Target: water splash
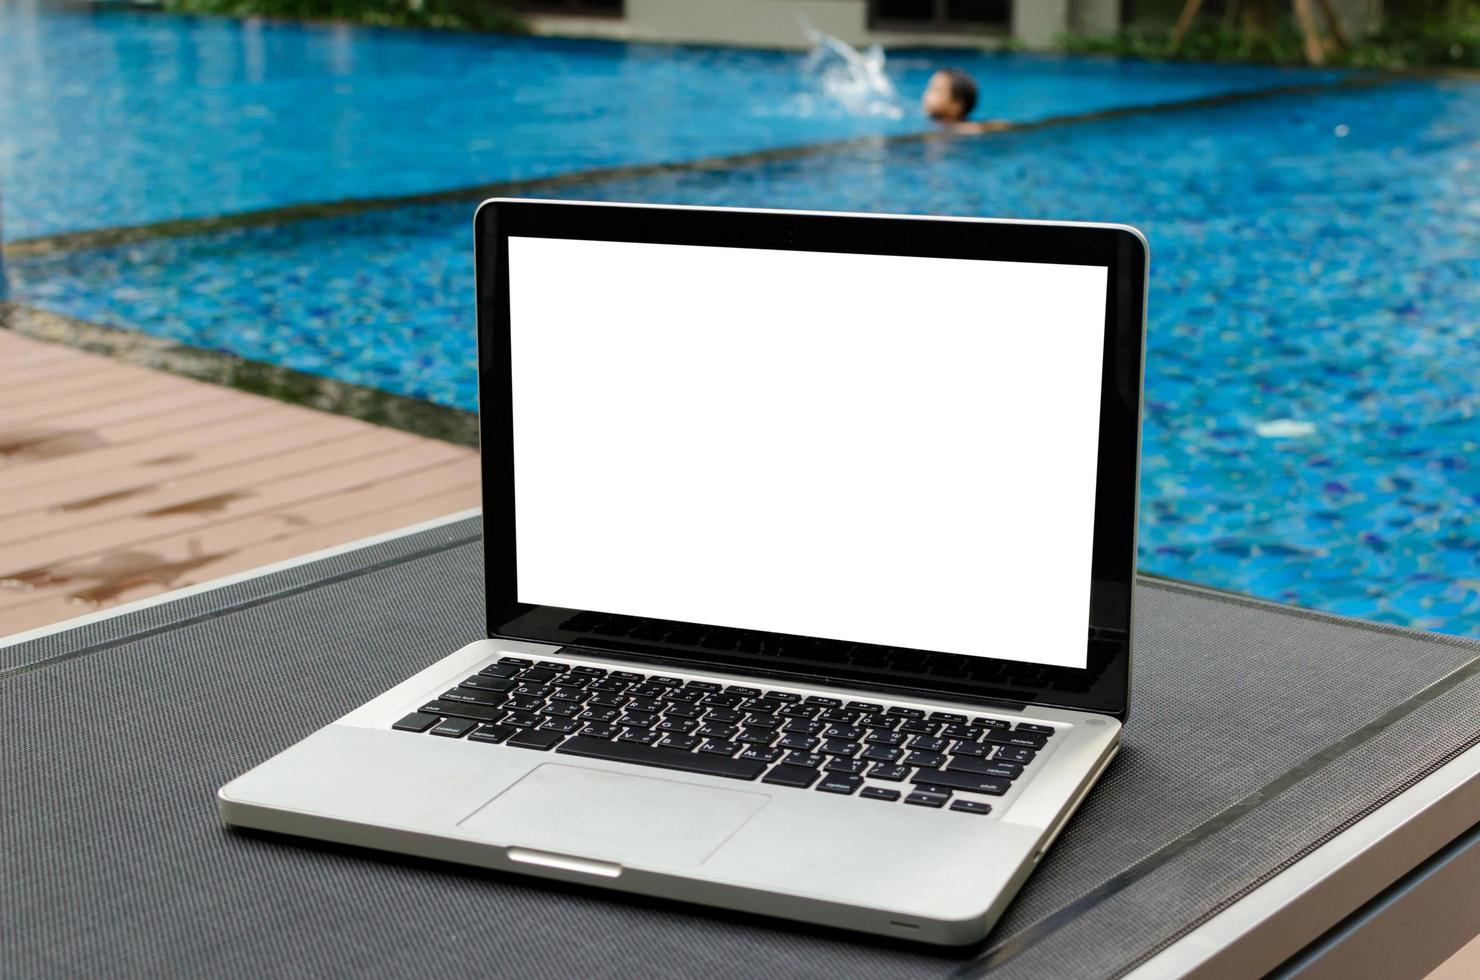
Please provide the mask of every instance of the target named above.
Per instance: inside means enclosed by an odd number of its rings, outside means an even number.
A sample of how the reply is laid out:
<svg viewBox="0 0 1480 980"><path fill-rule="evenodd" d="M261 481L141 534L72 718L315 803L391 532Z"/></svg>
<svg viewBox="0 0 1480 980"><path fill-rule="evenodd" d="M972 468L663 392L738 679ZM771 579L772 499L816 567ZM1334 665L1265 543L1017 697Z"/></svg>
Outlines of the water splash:
<svg viewBox="0 0 1480 980"><path fill-rule="evenodd" d="M885 71L886 56L882 48L876 44L861 52L844 42L813 27L805 17L798 16L799 27L813 46L801 65L803 73L810 78L828 101L852 115L870 116L898 119L905 115L905 104L897 89Z"/></svg>

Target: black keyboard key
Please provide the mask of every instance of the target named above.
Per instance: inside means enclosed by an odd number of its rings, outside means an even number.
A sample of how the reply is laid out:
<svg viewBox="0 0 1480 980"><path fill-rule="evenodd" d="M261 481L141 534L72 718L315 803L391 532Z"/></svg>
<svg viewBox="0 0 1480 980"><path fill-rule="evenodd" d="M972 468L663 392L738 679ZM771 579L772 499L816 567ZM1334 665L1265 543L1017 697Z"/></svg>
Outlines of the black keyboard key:
<svg viewBox="0 0 1480 980"><path fill-rule="evenodd" d="M454 738L461 738L479 726L476 722L460 719L445 719L430 729L430 734L440 736Z"/></svg>
<svg viewBox="0 0 1480 980"><path fill-rule="evenodd" d="M574 666L569 670L573 674L580 674L595 678L605 677L607 673L606 669L592 666L583 666Z"/></svg>
<svg viewBox="0 0 1480 980"><path fill-rule="evenodd" d="M691 734L698 725L697 720L682 718L664 717L657 726L659 730L672 733Z"/></svg>
<svg viewBox="0 0 1480 980"><path fill-rule="evenodd" d="M737 695L743 698L750 698L759 697L761 692L757 688L745 686L731 685L725 688L725 693Z"/></svg>
<svg viewBox="0 0 1480 980"><path fill-rule="evenodd" d="M524 729L509 737L505 744L515 746L543 751L547 751L559 744L566 737L561 732L544 729L532 730Z"/></svg>
<svg viewBox="0 0 1480 980"><path fill-rule="evenodd" d="M414 712L402 718L392 726L394 730L423 733L439 721L439 716L420 712Z"/></svg>
<svg viewBox="0 0 1480 980"><path fill-rule="evenodd" d="M550 696L550 701L563 702L575 704L583 703L591 697L590 693L576 688L562 687L556 689Z"/></svg>
<svg viewBox="0 0 1480 980"><path fill-rule="evenodd" d="M919 719L908 719L901 724L897 730L902 733L914 735L924 735L931 736L936 734L943 727L940 723L927 721Z"/></svg>
<svg viewBox="0 0 1480 980"><path fill-rule="evenodd" d="M846 725L852 725L859 716L859 712L841 708L835 708L823 712L820 716L821 721L833 724Z"/></svg>
<svg viewBox="0 0 1480 980"><path fill-rule="evenodd" d="M860 751L861 747L859 743L842 739L832 738L824 741L819 751L823 754L831 756L843 756L850 757L854 756Z"/></svg>
<svg viewBox="0 0 1480 980"><path fill-rule="evenodd" d="M870 714L881 713L885 710L883 706L876 703L854 700L846 703L846 709L854 710Z"/></svg>
<svg viewBox="0 0 1480 980"><path fill-rule="evenodd" d="M881 787L867 786L862 789L860 796L864 798L874 799L888 801L894 801L899 799L901 795L900 791Z"/></svg>
<svg viewBox="0 0 1480 980"><path fill-rule="evenodd" d="M983 757L991 753L993 745L967 741L957 742L951 750L952 756L965 757Z"/></svg>
<svg viewBox="0 0 1480 980"><path fill-rule="evenodd" d="M608 678L631 683L644 681L646 679L644 675L638 673L627 671L613 671L608 674Z"/></svg>
<svg viewBox="0 0 1480 980"><path fill-rule="evenodd" d="M1007 730L1011 728L1011 723L1002 720L982 717L978 717L971 720L972 725L989 729L1002 730Z"/></svg>
<svg viewBox="0 0 1480 980"><path fill-rule="evenodd" d="M924 712L918 709L907 708L896 706L892 706L887 709L887 713L891 715L896 715L904 718L915 719L919 719L924 717Z"/></svg>
<svg viewBox="0 0 1480 980"><path fill-rule="evenodd" d="M835 708L841 705L840 699L822 696L809 696L805 699L805 703L826 708Z"/></svg>
<svg viewBox="0 0 1480 980"><path fill-rule="evenodd" d="M916 736L909 743L910 748L917 750L937 753L942 752L949 746L948 740L933 736Z"/></svg>
<svg viewBox="0 0 1480 980"><path fill-rule="evenodd" d="M592 723L586 725L581 734L588 737L608 740L616 737L623 731L615 725L603 723Z"/></svg>
<svg viewBox="0 0 1480 980"><path fill-rule="evenodd" d="M783 702L764 697L747 699L742 706L747 712L769 714L774 714L785 706Z"/></svg>
<svg viewBox="0 0 1480 980"><path fill-rule="evenodd" d="M868 734L865 738L865 742L870 745L901 746L908 737L898 732L886 731L875 731Z"/></svg>
<svg viewBox="0 0 1480 980"><path fill-rule="evenodd" d="M519 676L519 680L537 684L542 684L552 679L557 675L557 671L551 669L547 667L536 666L526 669Z"/></svg>
<svg viewBox="0 0 1480 980"><path fill-rule="evenodd" d="M480 675L506 679L511 678L520 670L519 666L500 662L485 668L480 673Z"/></svg>
<svg viewBox="0 0 1480 980"><path fill-rule="evenodd" d="M936 711L930 713L929 718L933 720L948 723L964 723L966 719L965 715Z"/></svg>
<svg viewBox="0 0 1480 980"><path fill-rule="evenodd" d="M984 729L978 727L962 724L951 724L946 726L942 734L946 738L974 741L980 739L984 733Z"/></svg>
<svg viewBox="0 0 1480 980"><path fill-rule="evenodd" d="M871 732L882 731L892 731L903 719L883 714L876 715L864 715L857 724Z"/></svg>
<svg viewBox="0 0 1480 980"><path fill-rule="evenodd" d="M1046 737L1052 736L1056 731L1053 727L1032 723L1021 722L1016 725L1014 730L1033 733L1040 734Z"/></svg>
<svg viewBox="0 0 1480 980"><path fill-rule="evenodd" d="M484 725L468 736L469 741L477 741L498 744L503 742L520 730L511 727L500 725Z"/></svg>
<svg viewBox="0 0 1480 980"><path fill-rule="evenodd" d="M861 728L849 725L831 725L824 733L826 738L833 739L841 739L847 741L858 741L864 738L867 733Z"/></svg>
<svg viewBox="0 0 1480 980"><path fill-rule="evenodd" d="M992 809L991 805L980 801L959 799L953 801L950 806L950 810L979 815L985 815L990 813Z"/></svg>
<svg viewBox="0 0 1480 980"><path fill-rule="evenodd" d="M778 744L781 748L800 751L809 751L816 747L819 741L816 737L799 734L789 734L782 737Z"/></svg>
<svg viewBox="0 0 1480 980"><path fill-rule="evenodd" d="M664 737L664 733L654 730L638 728L628 728L618 737L617 742L642 745L654 745L660 738Z"/></svg>
<svg viewBox="0 0 1480 980"><path fill-rule="evenodd" d="M850 795L857 791L862 785L863 781L859 776L845 773L829 772L824 775L816 787L817 791L846 795Z"/></svg>
<svg viewBox="0 0 1480 980"><path fill-rule="evenodd" d="M499 720L506 712L506 708L441 700L435 700L422 707L421 713L469 719L484 722L493 722Z"/></svg>
<svg viewBox="0 0 1480 980"><path fill-rule="evenodd" d="M649 712L627 712L617 720L617 724L630 728L650 728L657 724L659 719L657 715Z"/></svg>
<svg viewBox="0 0 1480 980"><path fill-rule="evenodd" d="M898 782L902 781L910 775L910 768L903 765L880 763L873 766L868 773L868 777Z"/></svg>
<svg viewBox="0 0 1480 980"><path fill-rule="evenodd" d="M533 666L533 662L527 659L511 656L504 656L497 662L500 664L507 664L522 668Z"/></svg>
<svg viewBox="0 0 1480 980"><path fill-rule="evenodd" d="M708 693L721 690L721 685L711 682L691 680L684 685L685 689L688 690Z"/></svg>
<svg viewBox="0 0 1480 980"><path fill-rule="evenodd" d="M731 739L738 733L738 727L713 723L704 724L698 731L698 734L706 738L726 740Z"/></svg>
<svg viewBox="0 0 1480 980"><path fill-rule="evenodd" d="M806 768L820 768L826 761L826 757L819 754L797 751L790 751L786 758L786 763Z"/></svg>
<svg viewBox="0 0 1480 980"><path fill-rule="evenodd" d="M950 770L969 772L1006 779L1014 779L1021 775L1024 768L1021 764L997 760L988 760L967 756L954 757L946 768Z"/></svg>
<svg viewBox="0 0 1480 980"><path fill-rule="evenodd" d="M769 745L777 738L777 733L769 729L746 727L733 740L748 745Z"/></svg>
<svg viewBox="0 0 1480 980"><path fill-rule="evenodd" d="M651 698L637 697L630 700L626 706L626 710L658 714L665 706L665 702L659 699Z"/></svg>
<svg viewBox="0 0 1480 980"><path fill-rule="evenodd" d="M900 749L888 746L868 746L859 758L874 762L894 762L898 760L902 753Z"/></svg>
<svg viewBox="0 0 1480 980"><path fill-rule="evenodd" d="M587 702L588 707L595 708L622 708L634 700L625 694L611 693L598 693Z"/></svg>
<svg viewBox="0 0 1480 980"><path fill-rule="evenodd" d="M745 699L739 695L728 693L710 693L702 698L700 703L708 707L727 708L734 708L741 704Z"/></svg>
<svg viewBox="0 0 1480 980"><path fill-rule="evenodd" d="M660 675L654 675L649 677L649 683L658 684L670 688L675 688L682 687L684 683L682 679L676 677Z"/></svg>
<svg viewBox="0 0 1480 980"><path fill-rule="evenodd" d="M616 720L620 713L616 708L588 708L577 715L578 719L590 723L610 723Z"/></svg>
<svg viewBox="0 0 1480 980"><path fill-rule="evenodd" d="M921 791L916 791L908 795L905 799L905 803L912 805L923 806L933 808L940 808L948 801L949 797L943 794Z"/></svg>
<svg viewBox="0 0 1480 980"><path fill-rule="evenodd" d="M992 757L998 760L1018 763L1026 765L1032 761L1037 754L1032 750L1008 746L1000 746Z"/></svg>
<svg viewBox="0 0 1480 980"><path fill-rule="evenodd" d="M682 703L691 704L697 702L704 696L704 692L689 687L681 689L671 690L664 695L663 700L669 703Z"/></svg>
<svg viewBox="0 0 1480 980"><path fill-rule="evenodd" d="M786 764L780 764L772 768L764 777L763 782L773 784L803 788L808 788L821 777L821 773L815 768Z"/></svg>
<svg viewBox="0 0 1480 980"><path fill-rule="evenodd" d="M503 724L519 728L534 728L543 722L542 716L525 712L512 712L502 719Z"/></svg>
<svg viewBox="0 0 1480 980"><path fill-rule="evenodd" d="M535 712L545 705L544 699L525 695L517 695L508 699L505 703L506 710L525 712Z"/></svg>
<svg viewBox="0 0 1480 980"><path fill-rule="evenodd" d="M691 753L658 746L647 746L618 741L610 742L578 735L568 739L556 749L557 753L583 757L630 763L687 772L750 780L757 778L765 769L765 763L754 759L733 758L709 753Z"/></svg>
<svg viewBox="0 0 1480 980"><path fill-rule="evenodd" d="M792 704L779 711L779 716L791 719L812 720L821 710L820 706L803 704Z"/></svg>
<svg viewBox="0 0 1480 980"><path fill-rule="evenodd" d="M702 740L696 736L676 733L663 736L658 745L687 752L692 750L700 744Z"/></svg>
<svg viewBox="0 0 1480 980"><path fill-rule="evenodd" d="M581 723L575 721L571 719L554 718L546 721L541 727L541 730L552 731L564 734L570 734L581 728Z"/></svg>
<svg viewBox="0 0 1480 980"><path fill-rule="evenodd" d="M912 777L911 782L915 784L993 795L1002 795L1011 788L1011 781L997 777L957 770L944 770L940 771L921 769Z"/></svg>
<svg viewBox="0 0 1480 980"><path fill-rule="evenodd" d="M902 760L905 765L929 768L935 768L941 766L945 761L946 757L939 753L919 751L913 751Z"/></svg>
<svg viewBox="0 0 1480 980"><path fill-rule="evenodd" d="M575 717L580 711L580 706L562 702L557 702L545 706L540 712L548 717L569 718Z"/></svg>
<svg viewBox="0 0 1480 980"><path fill-rule="evenodd" d="M547 669L558 673L562 673L570 670L569 665L563 663L545 660L536 662L535 667L541 669Z"/></svg>
<svg viewBox="0 0 1480 980"><path fill-rule="evenodd" d="M801 695L791 692L769 691L764 694L765 698L788 703L799 703L802 699Z"/></svg>
<svg viewBox="0 0 1480 980"><path fill-rule="evenodd" d="M782 749L773 747L749 746L740 753L739 758L756 760L766 763L772 763L777 761L785 754Z"/></svg>
<svg viewBox="0 0 1480 980"><path fill-rule="evenodd" d="M1010 732L993 731L986 734L985 741L996 744L1033 750L1041 749L1046 743L1046 737L1035 733L1014 731Z"/></svg>
<svg viewBox="0 0 1480 980"><path fill-rule="evenodd" d="M824 724L818 721L792 720L785 724L783 732L810 735L815 735L822 731Z"/></svg>
<svg viewBox="0 0 1480 980"><path fill-rule="evenodd" d="M459 686L466 689L492 691L501 693L511 691L517 686L517 682L506 678L490 677L476 675L463 681Z"/></svg>
<svg viewBox="0 0 1480 980"><path fill-rule="evenodd" d="M731 709L709 709L704 720L725 724L737 724L745 719L746 715L739 711Z"/></svg>
<svg viewBox="0 0 1480 980"><path fill-rule="evenodd" d="M747 715L743 722L747 726L759 729L775 730L779 730L781 723L779 719L769 715L752 713Z"/></svg>
<svg viewBox="0 0 1480 980"><path fill-rule="evenodd" d="M701 705L673 704L664 713L666 718L698 719L704 714L705 710Z"/></svg>
<svg viewBox="0 0 1480 980"><path fill-rule="evenodd" d="M445 692L440 696L439 700L473 704L496 705L503 703L507 696L501 693L483 690L455 688Z"/></svg>
<svg viewBox="0 0 1480 980"><path fill-rule="evenodd" d="M824 767L826 772L840 772L854 774L861 774L867 769L870 763L864 760L839 756L835 756L830 759Z"/></svg>

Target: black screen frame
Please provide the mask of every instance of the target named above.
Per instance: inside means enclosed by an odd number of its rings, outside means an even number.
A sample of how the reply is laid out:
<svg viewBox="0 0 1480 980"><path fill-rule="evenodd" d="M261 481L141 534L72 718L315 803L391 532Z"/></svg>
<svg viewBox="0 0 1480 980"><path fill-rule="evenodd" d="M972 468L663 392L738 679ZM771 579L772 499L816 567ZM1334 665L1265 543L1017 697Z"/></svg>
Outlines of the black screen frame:
<svg viewBox="0 0 1480 980"><path fill-rule="evenodd" d="M1124 719L1128 710L1148 251L1144 236L1128 226L505 199L480 204L475 220L480 428L488 636L574 646L641 661L722 669L792 681L845 683L851 687L998 705L1037 704L1103 713ZM525 237L935 257L1102 266L1108 268L1086 670L1050 667L1009 659L963 658L959 655L881 648L646 618L629 635L595 632L587 624L611 613L522 604L517 600L508 238ZM707 637L703 643L667 641L698 629ZM601 475L574 471L571 478L598 482Z"/></svg>

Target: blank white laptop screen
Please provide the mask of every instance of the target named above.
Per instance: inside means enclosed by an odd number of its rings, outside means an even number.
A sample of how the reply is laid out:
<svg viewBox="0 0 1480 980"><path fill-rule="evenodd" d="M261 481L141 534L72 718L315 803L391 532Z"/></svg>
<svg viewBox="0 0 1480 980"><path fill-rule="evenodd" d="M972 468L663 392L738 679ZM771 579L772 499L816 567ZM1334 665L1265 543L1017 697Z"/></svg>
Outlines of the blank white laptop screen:
<svg viewBox="0 0 1480 980"><path fill-rule="evenodd" d="M509 251L518 602L1083 668L1086 655L1107 271L1104 267L513 237Z"/></svg>

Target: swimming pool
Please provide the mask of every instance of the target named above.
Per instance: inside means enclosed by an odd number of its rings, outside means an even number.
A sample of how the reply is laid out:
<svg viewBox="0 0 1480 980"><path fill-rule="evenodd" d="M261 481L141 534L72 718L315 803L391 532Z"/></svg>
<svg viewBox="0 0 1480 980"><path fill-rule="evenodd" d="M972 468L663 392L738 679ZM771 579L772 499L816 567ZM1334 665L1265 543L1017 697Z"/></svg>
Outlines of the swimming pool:
<svg viewBox="0 0 1480 980"><path fill-rule="evenodd" d="M752 50L516 38L107 11L70 11L0 0L0 191L6 240L352 198L397 196L609 166L680 161L858 136L912 131L921 125L913 111L897 117L857 112L831 98L802 68L802 55ZM982 82L987 111L1015 121L1331 78L1335 73L1236 66L1186 66L1026 56L900 52L890 58L890 73L911 102L943 60L967 66Z"/></svg>
<svg viewBox="0 0 1480 980"><path fill-rule="evenodd" d="M1128 221L1146 229L1153 251L1142 499L1141 560L1144 570L1318 608L1468 635L1480 635L1480 475L1473 464L1480 441L1480 357L1475 310L1480 308L1480 86L1462 81L1401 81L1167 111L975 138L876 141L735 167L681 168L564 188L565 196L602 199ZM90 321L149 332L453 406L474 407L470 203L454 201L9 260L11 298Z"/></svg>

